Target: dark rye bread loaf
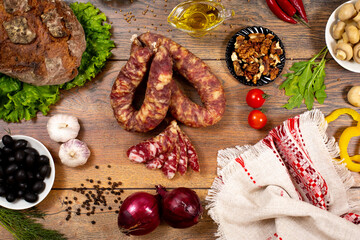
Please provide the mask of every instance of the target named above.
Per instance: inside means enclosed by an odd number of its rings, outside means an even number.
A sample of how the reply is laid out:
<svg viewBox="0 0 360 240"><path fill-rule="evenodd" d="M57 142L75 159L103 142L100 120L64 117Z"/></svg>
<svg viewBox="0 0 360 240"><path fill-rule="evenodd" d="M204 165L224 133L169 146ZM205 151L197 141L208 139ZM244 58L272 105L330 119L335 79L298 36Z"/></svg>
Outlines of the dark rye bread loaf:
<svg viewBox="0 0 360 240"><path fill-rule="evenodd" d="M16 78L24 82L39 86L42 85L52 85L65 83L75 78L78 73L77 69L81 62L81 58L86 46L84 30L69 6L65 3L59 0L0 0L0 72L12 77Z"/></svg>

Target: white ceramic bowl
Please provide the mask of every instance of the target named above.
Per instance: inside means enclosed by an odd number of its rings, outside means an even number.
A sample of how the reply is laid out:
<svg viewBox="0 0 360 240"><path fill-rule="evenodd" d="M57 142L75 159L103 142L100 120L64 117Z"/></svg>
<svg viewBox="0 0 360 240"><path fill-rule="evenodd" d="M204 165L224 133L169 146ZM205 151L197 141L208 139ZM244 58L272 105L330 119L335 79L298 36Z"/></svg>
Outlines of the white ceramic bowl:
<svg viewBox="0 0 360 240"><path fill-rule="evenodd" d="M28 141L28 146L32 147L38 151L40 155L44 155L48 157L51 169L51 171L50 176L44 179L45 187L45 189L38 195L39 197L37 202L31 203L28 202L23 199L18 199L13 202L9 202L4 198L6 197L0 197L0 206L2 206L9 209L19 210L26 209L30 208L40 203L49 193L52 188L54 182L55 176L55 168L54 161L49 151L48 150L42 143L35 139L31 137L22 135L12 135L13 140L23 139L27 141ZM0 147L4 146L0 138Z"/></svg>
<svg viewBox="0 0 360 240"><path fill-rule="evenodd" d="M336 40L332 37L332 29L333 25L337 23L337 16L338 12L341 7L342 6L347 3L354 3L358 0L352 0L347 2L346 2L341 5L337 8L335 10L331 15L328 20L325 31L325 36L326 44L328 48L330 53L335 61L341 66L346 69L353 72L360 73L360 64L355 62L354 60L346 61L340 60L335 57L334 49L336 44Z"/></svg>

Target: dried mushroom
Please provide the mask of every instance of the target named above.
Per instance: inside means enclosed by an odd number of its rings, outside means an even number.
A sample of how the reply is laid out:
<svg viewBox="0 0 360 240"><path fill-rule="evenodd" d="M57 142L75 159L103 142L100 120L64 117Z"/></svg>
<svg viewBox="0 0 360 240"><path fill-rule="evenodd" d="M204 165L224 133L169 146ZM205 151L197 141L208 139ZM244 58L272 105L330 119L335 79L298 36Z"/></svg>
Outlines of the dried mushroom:
<svg viewBox="0 0 360 240"><path fill-rule="evenodd" d="M253 82L255 85L262 76L266 76L273 80L278 76L279 70L277 66L281 61L279 56L284 53L281 47L279 41L274 40L274 35L269 33L270 34L256 33L252 33L246 36L239 35L236 39L235 45L235 51L232 53L231 58L234 67L234 71L237 76L244 76L247 82Z"/></svg>
<svg viewBox="0 0 360 240"><path fill-rule="evenodd" d="M61 21L62 19L57 12L56 9L53 9L41 15L41 16L43 23L45 23L50 33L53 37L62 37L66 36L66 34L64 26L63 26Z"/></svg>
<svg viewBox="0 0 360 240"><path fill-rule="evenodd" d="M28 0L3 0L4 7L6 12L11 14L18 11L25 12L29 11L31 8L29 5Z"/></svg>
<svg viewBox="0 0 360 240"><path fill-rule="evenodd" d="M15 43L16 44L28 44L32 42L36 37L36 33L32 31L29 27L27 23L27 19L25 17L19 16L20 17L16 17L9 21L5 21L4 20L3 25L6 31L11 42Z"/></svg>

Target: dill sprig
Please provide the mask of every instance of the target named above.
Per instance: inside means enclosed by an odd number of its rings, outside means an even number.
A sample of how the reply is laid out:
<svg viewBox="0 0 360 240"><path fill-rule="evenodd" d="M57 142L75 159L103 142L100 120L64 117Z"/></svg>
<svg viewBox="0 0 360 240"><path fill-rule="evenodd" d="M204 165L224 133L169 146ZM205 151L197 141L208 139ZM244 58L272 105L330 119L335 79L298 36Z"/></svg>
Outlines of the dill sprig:
<svg viewBox="0 0 360 240"><path fill-rule="evenodd" d="M64 235L54 230L45 229L41 224L36 222L36 219L44 219L45 213L35 208L30 209L21 211L12 210L0 207L0 224L13 235L15 239L24 240L63 240L67 239Z"/></svg>

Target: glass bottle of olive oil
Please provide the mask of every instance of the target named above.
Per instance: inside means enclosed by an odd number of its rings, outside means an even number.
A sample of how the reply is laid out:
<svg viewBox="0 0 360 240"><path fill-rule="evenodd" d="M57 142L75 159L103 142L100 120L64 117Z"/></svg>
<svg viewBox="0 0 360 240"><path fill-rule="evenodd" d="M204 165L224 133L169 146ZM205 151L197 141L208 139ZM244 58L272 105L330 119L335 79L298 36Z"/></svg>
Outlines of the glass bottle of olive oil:
<svg viewBox="0 0 360 240"><path fill-rule="evenodd" d="M196 37L200 37L202 36L219 25L225 20L235 15L233 10L226 10L223 5L218 2L211 0L203 1L205 0L192 0L180 4L176 6L168 16L168 22L173 26L178 29L188 33L190 35Z"/></svg>

